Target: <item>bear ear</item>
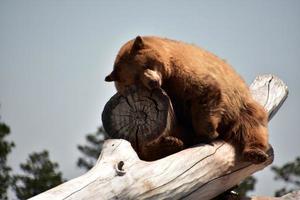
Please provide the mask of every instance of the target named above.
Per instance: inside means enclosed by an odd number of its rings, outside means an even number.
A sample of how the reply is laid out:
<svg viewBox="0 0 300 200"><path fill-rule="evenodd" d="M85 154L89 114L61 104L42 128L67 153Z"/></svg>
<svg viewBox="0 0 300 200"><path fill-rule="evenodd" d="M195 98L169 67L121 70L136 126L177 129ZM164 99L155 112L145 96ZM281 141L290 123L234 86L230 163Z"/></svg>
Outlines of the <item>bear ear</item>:
<svg viewBox="0 0 300 200"><path fill-rule="evenodd" d="M113 72L109 74L109 75L105 77L105 81L107 82L118 81L117 76L115 71L113 71Z"/></svg>
<svg viewBox="0 0 300 200"><path fill-rule="evenodd" d="M144 42L141 36L137 36L134 41L132 49L133 50L137 51L138 50L142 49L144 45Z"/></svg>

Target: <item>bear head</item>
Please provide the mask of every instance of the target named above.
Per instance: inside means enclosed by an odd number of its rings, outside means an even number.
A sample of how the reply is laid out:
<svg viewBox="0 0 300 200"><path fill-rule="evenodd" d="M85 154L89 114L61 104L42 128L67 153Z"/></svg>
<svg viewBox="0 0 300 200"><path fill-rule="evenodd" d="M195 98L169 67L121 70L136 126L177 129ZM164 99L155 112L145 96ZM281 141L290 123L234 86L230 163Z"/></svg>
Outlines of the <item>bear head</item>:
<svg viewBox="0 0 300 200"><path fill-rule="evenodd" d="M123 46L120 50L116 58L114 65L113 71L107 76L106 75L105 81L109 82L114 81L116 87L118 91L122 93L128 86L134 85L143 86L151 90L157 88L161 87L164 74L165 74L165 66L164 57L158 49L157 44L153 44L150 38L137 36L135 39L130 41Z"/></svg>

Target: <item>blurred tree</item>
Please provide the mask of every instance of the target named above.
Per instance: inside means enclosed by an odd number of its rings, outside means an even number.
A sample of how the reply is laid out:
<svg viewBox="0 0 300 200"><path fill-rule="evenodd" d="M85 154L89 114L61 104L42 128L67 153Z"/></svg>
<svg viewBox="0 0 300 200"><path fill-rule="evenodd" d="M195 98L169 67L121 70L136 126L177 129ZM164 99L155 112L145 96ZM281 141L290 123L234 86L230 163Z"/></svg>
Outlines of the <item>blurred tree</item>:
<svg viewBox="0 0 300 200"><path fill-rule="evenodd" d="M212 199L215 200L234 200L245 199L242 197L246 197L247 193L254 190L256 182L256 180L253 176L249 176L243 181L235 188L232 188L224 192L218 196Z"/></svg>
<svg viewBox="0 0 300 200"><path fill-rule="evenodd" d="M43 192L60 184L63 182L62 173L58 171L58 164L51 161L49 157L49 153L45 150L39 153L34 153L30 154L28 159L27 159L26 163L21 163L20 166L24 174L22 175L14 175L13 180L12 187L17 197L22 200L27 199L42 192Z"/></svg>
<svg viewBox="0 0 300 200"><path fill-rule="evenodd" d="M13 142L9 142L4 138L10 134L10 128L5 124L1 122L0 123L0 199L8 199L7 194L7 190L11 182L11 177L10 173L11 169L7 164L7 157L9 153L11 153L12 148L15 146Z"/></svg>
<svg viewBox="0 0 300 200"><path fill-rule="evenodd" d="M97 132L86 135L86 139L87 143L86 145L78 145L78 149L83 155L83 157L80 157L77 162L77 166L86 170L88 170L94 166L101 152L104 141L104 140L108 138L108 136L105 131L103 127L101 126L102 127L98 128Z"/></svg>
<svg viewBox="0 0 300 200"><path fill-rule="evenodd" d="M284 187L275 191L275 196L278 197L290 192L294 190L299 190L300 186L300 157L297 157L294 162L289 162L280 167L276 166L274 166L270 169L275 173L275 178L273 179L283 181L285 185Z"/></svg>
<svg viewBox="0 0 300 200"><path fill-rule="evenodd" d="M248 192L253 191L255 189L255 185L257 181L253 176L250 176L246 178L234 191L238 193L241 197L245 197L246 196Z"/></svg>

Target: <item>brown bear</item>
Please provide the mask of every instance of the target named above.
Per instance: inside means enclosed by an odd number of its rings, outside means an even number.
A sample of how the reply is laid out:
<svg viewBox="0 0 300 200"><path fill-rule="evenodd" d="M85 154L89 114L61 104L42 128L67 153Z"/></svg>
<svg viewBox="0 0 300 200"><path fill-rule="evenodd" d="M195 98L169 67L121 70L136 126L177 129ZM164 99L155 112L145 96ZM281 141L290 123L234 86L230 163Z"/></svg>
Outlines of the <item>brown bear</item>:
<svg viewBox="0 0 300 200"><path fill-rule="evenodd" d="M232 142L238 149L242 151L242 155L245 160L255 163L260 163L267 159L268 140L267 121L267 115L263 107L258 104L251 96L249 89L243 79L236 73L232 67L223 60L211 53L196 46L173 40L151 36L143 37L139 36L128 42L121 48L116 58L113 71L105 78L105 81L115 81L115 85L118 91L122 93L128 86L135 85L141 85L151 90L160 87L165 90L170 97L178 120L184 128L184 133L180 134L176 134L176 139L168 138L166 142L178 144L178 149L182 149L182 143L186 147L194 144L200 141L210 141L219 138Z"/></svg>

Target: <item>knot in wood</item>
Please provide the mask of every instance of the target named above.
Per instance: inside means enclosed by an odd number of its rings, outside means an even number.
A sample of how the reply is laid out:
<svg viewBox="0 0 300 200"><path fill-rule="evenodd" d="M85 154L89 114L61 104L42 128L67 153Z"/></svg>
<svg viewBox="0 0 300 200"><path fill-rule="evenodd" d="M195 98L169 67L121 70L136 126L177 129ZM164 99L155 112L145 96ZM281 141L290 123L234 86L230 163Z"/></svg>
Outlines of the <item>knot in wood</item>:
<svg viewBox="0 0 300 200"><path fill-rule="evenodd" d="M115 166L115 168L117 175L122 176L126 173L124 169L123 170L124 163L125 162L122 161L118 162Z"/></svg>

